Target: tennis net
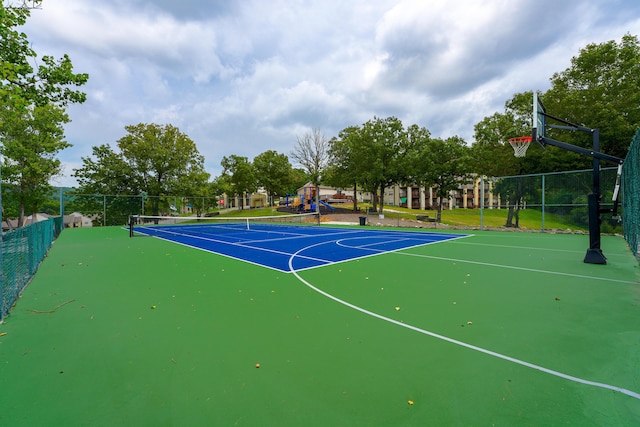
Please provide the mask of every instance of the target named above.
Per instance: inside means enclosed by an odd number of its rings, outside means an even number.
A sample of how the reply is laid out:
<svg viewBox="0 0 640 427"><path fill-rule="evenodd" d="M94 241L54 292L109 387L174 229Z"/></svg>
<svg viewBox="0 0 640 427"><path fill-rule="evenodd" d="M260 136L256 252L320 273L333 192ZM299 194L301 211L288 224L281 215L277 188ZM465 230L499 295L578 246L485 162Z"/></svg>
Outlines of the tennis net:
<svg viewBox="0 0 640 427"><path fill-rule="evenodd" d="M283 227L314 225L320 224L320 213L314 212L312 213L291 214L268 216L243 217L229 216L198 217L178 216L165 216L131 215L129 221L130 236L133 237L136 233L143 234L148 234L154 230L176 231L178 229L215 234L242 231L268 231Z"/></svg>

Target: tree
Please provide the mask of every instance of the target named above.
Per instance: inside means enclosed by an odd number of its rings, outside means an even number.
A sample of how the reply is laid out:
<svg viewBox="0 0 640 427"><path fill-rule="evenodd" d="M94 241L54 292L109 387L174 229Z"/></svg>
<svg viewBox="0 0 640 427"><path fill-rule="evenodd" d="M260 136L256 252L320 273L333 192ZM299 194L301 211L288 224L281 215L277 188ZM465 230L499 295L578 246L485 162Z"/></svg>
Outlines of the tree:
<svg viewBox="0 0 640 427"><path fill-rule="evenodd" d="M290 185L291 175L291 165L288 158L285 154L280 154L273 150L268 150L255 157L253 161L253 165L256 173L257 184L263 187L267 192L270 204L272 204L274 195L282 196L287 194L287 189Z"/></svg>
<svg viewBox="0 0 640 427"><path fill-rule="evenodd" d="M621 158L625 157L629 144L636 132L640 119L640 45L637 36L628 34L618 43L614 40L599 44L590 44L580 50L579 54L571 59L571 66L564 71L554 74L551 79L551 88L542 96L548 113L572 122L600 130L601 151ZM553 135L563 141L589 148L593 147L590 135L580 132L569 132L559 131ZM587 156L572 156L579 159L581 166L591 166L591 159Z"/></svg>
<svg viewBox="0 0 640 427"><path fill-rule="evenodd" d="M60 173L60 163L55 157L59 151L71 145L64 141L63 124L70 121L64 110L69 103L83 103L87 96L74 88L85 84L88 79L88 74L74 74L71 61L66 54L59 61L49 56L43 56L36 70L31 64L37 56L36 52L31 48L26 34L19 32L16 28L24 25L31 12L25 7L10 7L0 3L0 106L0 138L3 142L0 151L5 159L4 180L13 186L14 197L19 197L17 212L20 224L27 208L35 213L43 200L42 195L50 191L49 180Z"/></svg>
<svg viewBox="0 0 640 427"><path fill-rule="evenodd" d="M383 213L384 191L387 186L409 181L411 177L410 168L407 161L414 148L415 139L408 138L407 133L404 129L402 122L397 118L389 117L385 119L375 117L362 126L362 136L359 141L363 144L358 148L365 156L363 173L360 175L364 188L374 194L373 206L376 210L376 203L379 198L379 212ZM379 190L379 197L377 195Z"/></svg>
<svg viewBox="0 0 640 427"><path fill-rule="evenodd" d="M123 156L113 151L109 145L105 144L92 147L92 153L93 157L82 158L83 166L74 170L73 176L77 178L79 185L79 192L86 194L137 194L144 189L137 186L138 180L135 179L135 173L133 169Z"/></svg>
<svg viewBox="0 0 640 427"><path fill-rule="evenodd" d="M93 193L131 195L138 196L143 193L148 196L152 215L158 215L162 203L169 204L161 198L168 195L181 195L206 196L206 185L209 175L204 169L204 159L199 153L195 144L188 136L172 125L140 124L126 127L128 134L116 141L120 152L115 152L107 145L92 148L95 159L83 157L83 167L75 170L73 176L79 179L79 193Z"/></svg>
<svg viewBox="0 0 640 427"><path fill-rule="evenodd" d="M286 190L286 195L295 195L298 189L303 186L309 181L309 177L304 169L298 168L292 168L290 172L289 185Z"/></svg>
<svg viewBox="0 0 640 427"><path fill-rule="evenodd" d="M160 196L171 194L195 194L207 181L210 175L204 171L204 159L199 153L195 144L188 136L172 125L139 124L134 126L125 126L128 134L118 140L118 145L124 158L135 173L136 186L146 191L150 198L151 209L153 215L158 215L160 206Z"/></svg>
<svg viewBox="0 0 640 427"><path fill-rule="evenodd" d="M17 115L15 110L8 110L3 113L4 122L2 127L3 139L3 152L11 154L6 159L3 169L4 181L12 190L12 195L15 211L6 213L18 217L18 222L21 226L26 212L31 213L39 212L39 208L47 199L52 187L48 184L50 178L59 174L61 166L59 160L54 157L61 150L71 145L62 139L64 131L61 124L69 121L63 109L53 105L36 106L31 109L24 110L22 115Z"/></svg>
<svg viewBox="0 0 640 427"><path fill-rule="evenodd" d="M329 159L329 146L328 141L319 129L315 128L312 131L298 138L291 154L291 157L302 166L315 186L316 196L316 210L319 211L319 187L321 176L327 167Z"/></svg>
<svg viewBox="0 0 640 427"><path fill-rule="evenodd" d="M332 138L329 142L330 165L327 170L327 182L336 187L353 187L353 210L357 212L357 189L358 185L361 181L361 177L366 169L366 162L362 161L362 157L366 154L364 150L359 150L362 145L362 139L361 128L357 126L351 126L340 131L338 137Z"/></svg>
<svg viewBox="0 0 640 427"><path fill-rule="evenodd" d="M4 109L16 109L23 110L35 105L40 106L48 104L54 104L60 107L64 107L71 103L83 103L86 99L86 94L74 88L85 84L88 80L88 74L74 74L71 60L66 54L61 58L57 60L50 56L41 57L42 62L35 71L31 63L37 56L36 52L31 48L26 34L19 32L16 28L24 25L30 14L29 8L23 7L11 7L0 4L0 98Z"/></svg>
<svg viewBox="0 0 640 427"><path fill-rule="evenodd" d="M257 182L254 168L251 162L245 157L234 155L222 158L221 165L223 168L222 178L225 183L224 186L227 190L229 195L236 196L240 196L241 203L240 208L244 210L244 202L246 193L251 193L257 190Z"/></svg>
<svg viewBox="0 0 640 427"><path fill-rule="evenodd" d="M139 180L135 180L135 172L123 156L113 151L109 145L104 144L99 146L92 147L92 157L82 158L83 166L74 170L73 176L77 178L79 187L71 192L70 196L72 203L76 210L81 211L86 215L94 215L93 223L103 225L114 225L126 223L126 216L130 214L143 214L142 206L145 200L144 189L138 186ZM106 195L119 195L117 197L106 199Z"/></svg>
<svg viewBox="0 0 640 427"><path fill-rule="evenodd" d="M505 109L503 113L497 113L485 118L474 127L474 135L475 141L472 145L472 170L480 175L497 176L513 175L519 173L539 173L540 157L543 152L537 144L533 144L527 152L527 158L525 162L521 162L514 155L513 149L509 146L508 139L515 137L531 135L533 91L516 94L509 100L505 102Z"/></svg>
<svg viewBox="0 0 640 427"><path fill-rule="evenodd" d="M213 209L217 209L219 206L219 197L221 193L217 193L217 186L212 182L207 182L207 178L204 178L204 180L200 180L198 184L193 186L189 193L184 193L189 195L182 197L182 201L196 216L200 216ZM208 173L202 171L208 177Z"/></svg>
<svg viewBox="0 0 640 427"><path fill-rule="evenodd" d="M440 222L443 202L452 191L459 189L460 185L469 181L471 166L470 150L462 138L456 136L445 139L432 139L422 146L414 161L413 176L416 183L434 188L436 194L439 199L436 222Z"/></svg>

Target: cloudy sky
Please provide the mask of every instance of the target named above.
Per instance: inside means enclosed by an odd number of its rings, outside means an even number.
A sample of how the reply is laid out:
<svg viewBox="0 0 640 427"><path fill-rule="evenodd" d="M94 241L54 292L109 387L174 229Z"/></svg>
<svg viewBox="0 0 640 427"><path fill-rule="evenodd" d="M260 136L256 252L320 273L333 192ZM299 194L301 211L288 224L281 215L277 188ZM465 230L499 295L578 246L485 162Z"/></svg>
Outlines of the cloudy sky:
<svg viewBox="0 0 640 427"><path fill-rule="evenodd" d="M517 92L548 89L550 76L570 66L570 59L588 44L620 39L626 33L640 36L640 2L636 0L287 0L43 0L42 10L35 10L24 29L39 55L70 56L76 71L90 74L86 103L68 109L72 122L66 126L66 137L73 146L59 154L66 171L54 185L75 185L72 173L91 152L92 147L107 143L116 148L116 141L126 134L124 126L142 123L173 124L195 141L212 177L220 174L221 157L236 154L252 158L270 148L289 155L299 137L318 127L329 139L349 125L359 125L374 117L397 116L406 126L414 124L428 128L435 137L461 136L471 144L474 125L487 116L504 110L504 102Z"/></svg>

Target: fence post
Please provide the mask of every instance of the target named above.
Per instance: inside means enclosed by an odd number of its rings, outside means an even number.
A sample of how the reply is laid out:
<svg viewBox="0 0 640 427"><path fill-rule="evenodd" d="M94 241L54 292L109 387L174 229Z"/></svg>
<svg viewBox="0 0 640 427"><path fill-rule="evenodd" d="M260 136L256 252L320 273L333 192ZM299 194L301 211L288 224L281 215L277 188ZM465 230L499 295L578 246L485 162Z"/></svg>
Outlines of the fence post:
<svg viewBox="0 0 640 427"><path fill-rule="evenodd" d="M541 196L542 212L541 210L542 222L542 230L540 231L544 232L545 230L545 178L546 174L542 174L542 187L541 192L542 190Z"/></svg>
<svg viewBox="0 0 640 427"><path fill-rule="evenodd" d="M483 216L484 210L484 199L485 195L484 182L484 176L481 176L480 181L480 188L481 192L480 203L480 229L484 231L484 220Z"/></svg>

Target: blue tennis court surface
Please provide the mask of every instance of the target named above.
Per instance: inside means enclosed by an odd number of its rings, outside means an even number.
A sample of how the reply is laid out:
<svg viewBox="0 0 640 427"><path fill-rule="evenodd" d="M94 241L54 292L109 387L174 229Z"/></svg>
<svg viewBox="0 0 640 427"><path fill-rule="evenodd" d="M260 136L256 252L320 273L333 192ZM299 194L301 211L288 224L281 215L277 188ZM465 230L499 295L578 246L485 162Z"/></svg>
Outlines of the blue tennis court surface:
<svg viewBox="0 0 640 427"><path fill-rule="evenodd" d="M398 250L466 237L468 235L425 232L417 232L386 230L374 230L363 228L343 228L320 226L299 226L267 225L248 229L210 225L160 225L158 226L136 227L136 232L155 237L284 272L298 271L361 258Z"/></svg>

